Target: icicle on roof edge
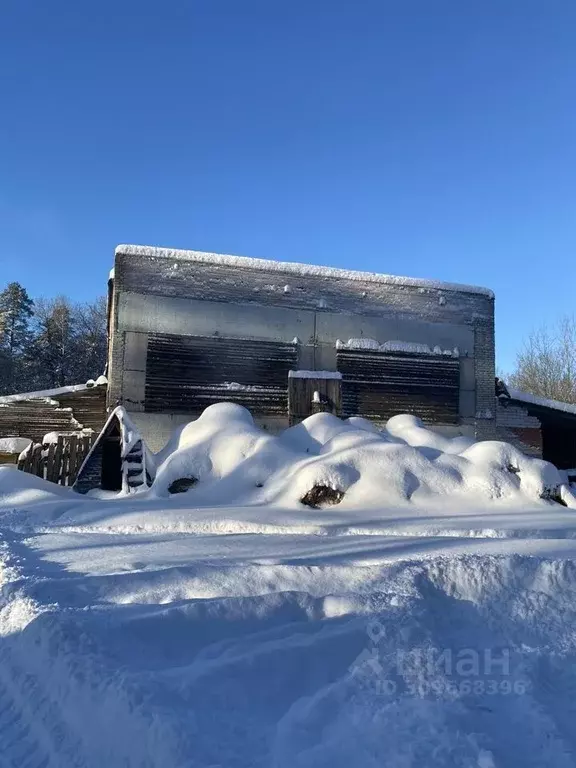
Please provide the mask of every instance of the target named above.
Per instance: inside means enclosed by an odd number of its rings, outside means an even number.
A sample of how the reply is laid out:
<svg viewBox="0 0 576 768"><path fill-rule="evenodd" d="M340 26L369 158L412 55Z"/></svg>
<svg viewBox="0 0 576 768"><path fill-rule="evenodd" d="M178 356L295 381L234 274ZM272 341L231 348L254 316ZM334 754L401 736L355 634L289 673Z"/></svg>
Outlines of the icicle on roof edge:
<svg viewBox="0 0 576 768"><path fill-rule="evenodd" d="M479 294L490 299L494 299L494 293L489 289L483 287L425 279L389 275L290 262L285 262L188 250L173 249L150 246L121 244L116 247L115 255L143 256L156 258L177 259L226 266L273 271L304 276L313 276L338 279L382 283L392 285Z"/></svg>

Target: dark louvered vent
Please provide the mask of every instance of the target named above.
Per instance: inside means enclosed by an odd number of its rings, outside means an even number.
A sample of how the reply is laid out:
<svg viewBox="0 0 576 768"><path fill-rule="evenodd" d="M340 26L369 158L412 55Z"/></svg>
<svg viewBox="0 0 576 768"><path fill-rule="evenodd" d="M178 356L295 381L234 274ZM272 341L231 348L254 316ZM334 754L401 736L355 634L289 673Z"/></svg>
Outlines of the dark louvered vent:
<svg viewBox="0 0 576 768"><path fill-rule="evenodd" d="M297 349L294 344L214 337L198 337L162 334L152 334L148 340L145 399L145 411L150 412L193 412L201 410L213 403L224 401L239 403L256 413L287 413L288 371L296 367Z"/></svg>
<svg viewBox="0 0 576 768"><path fill-rule="evenodd" d="M337 366L343 376L342 391L342 409L344 417L358 415L379 420L385 420L396 414L407 413L417 415L426 422L457 423L459 411L459 360L450 357L358 350L337 350Z"/></svg>

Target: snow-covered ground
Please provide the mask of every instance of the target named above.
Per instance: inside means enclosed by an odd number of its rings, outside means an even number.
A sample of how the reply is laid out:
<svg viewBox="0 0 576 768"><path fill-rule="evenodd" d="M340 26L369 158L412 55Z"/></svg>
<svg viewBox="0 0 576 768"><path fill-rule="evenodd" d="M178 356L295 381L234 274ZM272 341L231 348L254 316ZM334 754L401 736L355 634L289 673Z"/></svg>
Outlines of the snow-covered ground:
<svg viewBox="0 0 576 768"><path fill-rule="evenodd" d="M573 495L552 466L525 457L509 445L435 436L411 417L394 417L382 433L360 418L342 422L322 413L276 437L259 431L243 408L223 403L209 408L199 420L181 430L156 458L156 478L151 490L128 496L82 496L9 468L0 469L0 766L67 768L74 766L268 768L424 768L435 766L506 768L576 766L576 510ZM337 491L337 505L313 508L299 502L316 485ZM181 477L196 481L187 493L169 494L168 488Z"/></svg>

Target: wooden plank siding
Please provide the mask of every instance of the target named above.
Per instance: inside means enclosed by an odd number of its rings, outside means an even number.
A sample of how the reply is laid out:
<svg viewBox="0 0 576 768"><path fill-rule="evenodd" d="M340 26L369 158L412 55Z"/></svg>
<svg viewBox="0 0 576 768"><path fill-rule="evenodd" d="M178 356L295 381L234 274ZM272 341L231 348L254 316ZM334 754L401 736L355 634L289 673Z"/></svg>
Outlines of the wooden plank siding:
<svg viewBox="0 0 576 768"><path fill-rule="evenodd" d="M416 415L428 423L457 424L459 417L459 359L446 357L360 350L337 350L337 366L343 377L342 388L342 417L359 415L376 420L386 420L395 414L408 413Z"/></svg>
<svg viewBox="0 0 576 768"><path fill-rule="evenodd" d="M286 416L290 410L292 424L309 415L312 390L325 394L326 381L306 384L302 395L306 401L306 412L296 406L294 391L292 413L288 406L288 372L297 367L297 346L293 344L215 337L198 337L151 333L148 340L145 393L145 412L196 413L213 403L225 401L238 403L256 412ZM447 357L354 350L337 350L337 366L342 375L341 407L343 416L360 415L377 420L384 420L397 413L412 413L421 417L425 422L451 424L459 422L459 360ZM340 412L340 398L338 393L336 410Z"/></svg>
<svg viewBox="0 0 576 768"><path fill-rule="evenodd" d="M0 437L23 437L28 438L35 442L41 442L44 435L49 432L70 432L79 428L70 408L61 408L56 401L29 400L27 401L19 401L7 404L0 404Z"/></svg>
<svg viewBox="0 0 576 768"><path fill-rule="evenodd" d="M150 334L148 341L145 390L145 412L197 412L214 403L223 401L234 402L261 413L287 415L288 371L296 367L298 347L294 344L215 337L199 337L163 334Z"/></svg>
<svg viewBox="0 0 576 768"><path fill-rule="evenodd" d="M56 396L58 401L62 407L67 407L71 408L74 416L77 421L81 423L84 429L92 428L98 434L103 427L107 417L106 410L106 386L95 386L82 391L74 392Z"/></svg>
<svg viewBox="0 0 576 768"><path fill-rule="evenodd" d="M318 411L330 412L337 416L341 416L342 388L342 380L336 378L290 377L289 382L289 393L288 397L289 419L290 426L298 423ZM321 399L318 403L314 403L314 392L318 392Z"/></svg>
<svg viewBox="0 0 576 768"><path fill-rule="evenodd" d="M56 399L49 398L22 399L0 404L0 437L26 437L37 443L41 442L44 435L51 432L62 433L70 433L82 428L91 428L96 432L100 431L106 419L106 387L98 386L78 392L59 394Z"/></svg>

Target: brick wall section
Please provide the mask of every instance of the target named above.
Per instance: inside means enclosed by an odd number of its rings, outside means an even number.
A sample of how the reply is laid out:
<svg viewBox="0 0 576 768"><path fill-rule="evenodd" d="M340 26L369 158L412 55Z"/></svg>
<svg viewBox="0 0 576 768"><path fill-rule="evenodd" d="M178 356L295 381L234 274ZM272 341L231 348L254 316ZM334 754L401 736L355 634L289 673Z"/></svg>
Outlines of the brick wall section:
<svg viewBox="0 0 576 768"><path fill-rule="evenodd" d="M530 415L525 407L510 404L504 405L497 401L496 408L497 438L510 443L523 452L532 457L541 458L543 448L541 426L539 419Z"/></svg>
<svg viewBox="0 0 576 768"><path fill-rule="evenodd" d="M474 332L475 340L474 359L476 387L476 438L481 439L494 439L496 435L495 388L495 350L494 327L494 303L492 300L492 310L490 318L476 318Z"/></svg>
<svg viewBox="0 0 576 768"><path fill-rule="evenodd" d="M524 445L526 445L530 455L542 456L542 449L543 445L542 440L542 433L540 428L520 428L512 428L512 431Z"/></svg>
<svg viewBox="0 0 576 768"><path fill-rule="evenodd" d="M509 405L503 406L498 403L497 410L497 424L499 425L516 428L531 428L540 430L541 425L539 419L529 414L526 408L515 405Z"/></svg>
<svg viewBox="0 0 576 768"><path fill-rule="evenodd" d="M124 334L118 323L119 301L120 293L123 289L124 279L124 268L122 262L116 259L114 271L114 277L112 297L110 342L108 353L108 382L107 405L109 411L121 403L123 384L124 352Z"/></svg>
<svg viewBox="0 0 576 768"><path fill-rule="evenodd" d="M124 332L115 329L111 337L111 343L109 357L109 365L107 406L110 411L122 402L123 388L124 358L124 346L125 336Z"/></svg>

